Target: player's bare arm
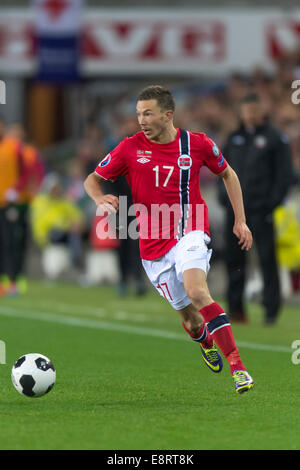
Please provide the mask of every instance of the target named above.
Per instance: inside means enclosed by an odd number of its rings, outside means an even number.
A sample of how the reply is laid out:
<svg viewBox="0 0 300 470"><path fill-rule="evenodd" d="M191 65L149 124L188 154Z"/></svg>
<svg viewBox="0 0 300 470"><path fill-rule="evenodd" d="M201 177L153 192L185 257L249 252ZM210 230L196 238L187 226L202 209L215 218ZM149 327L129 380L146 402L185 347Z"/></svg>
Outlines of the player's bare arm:
<svg viewBox="0 0 300 470"><path fill-rule="evenodd" d="M84 188L87 193L94 201L97 206L101 206L106 211L111 214L112 208L116 211L118 210L119 202L118 197L111 194L104 194L101 188L101 183L105 180L95 173L90 173L84 182Z"/></svg>
<svg viewBox="0 0 300 470"><path fill-rule="evenodd" d="M242 192L239 180L237 175L233 169L228 165L226 169L220 175L223 179L227 193L233 209L235 217L235 221L233 229L233 233L237 236L239 245L241 245L241 249L247 251L251 248L253 240L252 238L252 234L246 223L246 219L245 214L243 201Z"/></svg>

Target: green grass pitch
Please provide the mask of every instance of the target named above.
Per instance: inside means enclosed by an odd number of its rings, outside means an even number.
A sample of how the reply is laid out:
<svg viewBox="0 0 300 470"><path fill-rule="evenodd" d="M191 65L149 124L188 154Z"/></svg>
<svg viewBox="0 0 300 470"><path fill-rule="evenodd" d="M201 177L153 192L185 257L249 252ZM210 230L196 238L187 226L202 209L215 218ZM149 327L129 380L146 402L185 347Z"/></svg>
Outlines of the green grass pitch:
<svg viewBox="0 0 300 470"><path fill-rule="evenodd" d="M262 327L262 308L254 303L249 306L249 325L233 325L234 332L244 363L255 381L254 389L240 396L235 393L227 362L221 374L214 374L205 366L197 345L191 342L182 328L180 318L168 304L153 291L140 298L129 296L119 300L112 288L82 288L68 284L47 285L37 281L31 281L28 293L18 298L0 298L0 339L6 343L6 364L0 364L0 449L47 449L52 450L69 449L144 450L208 449L300 449L299 411L300 407L300 366L292 363L292 342L300 338L300 308L285 306L277 324L272 327ZM10 377L11 368L15 360L22 354L36 352L49 356L57 369L57 380L53 390L46 396L34 399L22 396L13 388Z"/></svg>

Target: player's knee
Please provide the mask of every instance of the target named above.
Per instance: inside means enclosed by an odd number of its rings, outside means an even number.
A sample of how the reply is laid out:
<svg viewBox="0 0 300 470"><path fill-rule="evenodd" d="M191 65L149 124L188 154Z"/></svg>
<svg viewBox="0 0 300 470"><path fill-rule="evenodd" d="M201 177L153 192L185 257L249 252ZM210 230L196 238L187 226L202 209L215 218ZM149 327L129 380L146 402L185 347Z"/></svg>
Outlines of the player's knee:
<svg viewBox="0 0 300 470"><path fill-rule="evenodd" d="M194 305L200 308L204 305L206 305L212 302L212 300L209 293L206 288L205 288L201 286L188 286L187 288L186 286L186 291L187 295L191 301Z"/></svg>

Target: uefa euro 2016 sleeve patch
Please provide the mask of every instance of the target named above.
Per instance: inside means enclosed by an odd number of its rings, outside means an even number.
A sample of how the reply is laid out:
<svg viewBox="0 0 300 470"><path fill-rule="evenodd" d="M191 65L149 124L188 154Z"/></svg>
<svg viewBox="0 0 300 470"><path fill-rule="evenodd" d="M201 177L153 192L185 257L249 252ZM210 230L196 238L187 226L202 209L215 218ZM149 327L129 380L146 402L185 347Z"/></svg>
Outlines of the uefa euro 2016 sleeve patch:
<svg viewBox="0 0 300 470"><path fill-rule="evenodd" d="M108 165L111 160L111 156L109 153L99 164L98 166L100 167L104 167L104 166Z"/></svg>

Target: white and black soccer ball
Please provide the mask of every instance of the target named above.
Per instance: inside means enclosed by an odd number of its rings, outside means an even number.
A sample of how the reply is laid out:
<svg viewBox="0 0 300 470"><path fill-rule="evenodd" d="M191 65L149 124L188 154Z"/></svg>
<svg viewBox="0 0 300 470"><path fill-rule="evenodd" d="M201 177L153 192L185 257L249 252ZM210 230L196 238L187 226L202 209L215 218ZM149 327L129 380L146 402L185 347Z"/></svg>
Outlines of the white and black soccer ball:
<svg viewBox="0 0 300 470"><path fill-rule="evenodd" d="M20 357L13 365L11 375L12 383L18 392L29 397L39 397L49 392L54 386L56 378L56 372L51 360L42 354L34 353L30 353Z"/></svg>

